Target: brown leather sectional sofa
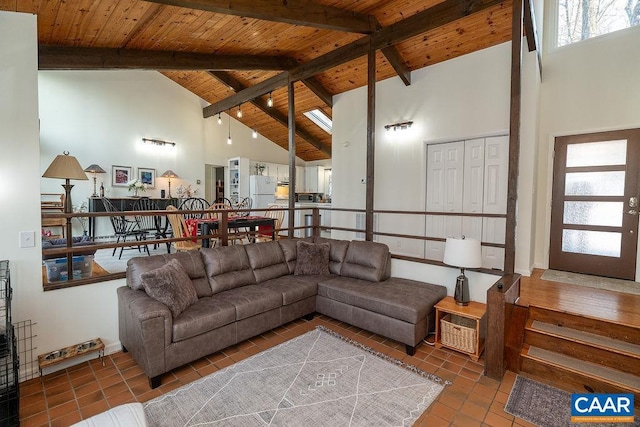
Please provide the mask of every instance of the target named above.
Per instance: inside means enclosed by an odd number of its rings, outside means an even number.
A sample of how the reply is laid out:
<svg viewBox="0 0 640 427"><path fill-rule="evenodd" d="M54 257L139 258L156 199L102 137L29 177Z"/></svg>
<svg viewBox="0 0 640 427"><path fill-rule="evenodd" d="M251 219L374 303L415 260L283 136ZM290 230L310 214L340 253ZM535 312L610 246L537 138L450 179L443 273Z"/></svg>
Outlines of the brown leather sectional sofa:
<svg viewBox="0 0 640 427"><path fill-rule="evenodd" d="M135 258L128 262L127 285L118 289L119 337L124 350L130 352L149 378L152 389L160 386L161 374L301 317L311 318L317 312L404 343L408 354L413 354L416 347L434 327L434 305L446 295L446 287L410 280L390 277L390 255L387 245L370 242L315 238L314 243L329 243L329 274L315 275L296 274L297 249L299 240L283 240L245 245L238 245L179 253ZM174 318L168 307L146 294L141 278L142 273L160 268L173 258L177 259L187 273L197 293L197 300Z"/></svg>

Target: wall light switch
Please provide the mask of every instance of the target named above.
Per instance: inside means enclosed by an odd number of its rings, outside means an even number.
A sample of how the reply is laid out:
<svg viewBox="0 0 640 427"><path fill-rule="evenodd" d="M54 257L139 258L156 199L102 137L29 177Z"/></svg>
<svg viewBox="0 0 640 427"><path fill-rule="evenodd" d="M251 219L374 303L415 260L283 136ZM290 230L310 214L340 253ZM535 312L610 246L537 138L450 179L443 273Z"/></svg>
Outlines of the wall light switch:
<svg viewBox="0 0 640 427"><path fill-rule="evenodd" d="M35 232L33 231L22 231L20 232L19 233L19 247L22 248L35 247Z"/></svg>

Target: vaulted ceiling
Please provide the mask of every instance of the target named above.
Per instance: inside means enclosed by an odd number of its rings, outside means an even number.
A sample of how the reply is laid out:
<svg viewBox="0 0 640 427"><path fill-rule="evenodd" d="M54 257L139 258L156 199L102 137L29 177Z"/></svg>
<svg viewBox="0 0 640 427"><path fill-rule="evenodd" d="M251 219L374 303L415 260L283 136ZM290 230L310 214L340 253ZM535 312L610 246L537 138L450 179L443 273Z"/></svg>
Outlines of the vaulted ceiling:
<svg viewBox="0 0 640 427"><path fill-rule="evenodd" d="M479 0L180 0L0 0L0 10L37 14L41 69L150 69L158 71L211 104L202 113L212 121L220 110L234 115L239 104L244 115L239 120L283 148L288 149L288 106L287 79L295 80L296 155L306 161L326 159L331 156L331 137L302 114L317 107L331 117L332 96L367 84L367 51L371 48L377 49L376 76L377 81L398 75L409 85L411 71L510 40L511 34L511 1ZM273 108L266 105L270 93L274 102Z"/></svg>

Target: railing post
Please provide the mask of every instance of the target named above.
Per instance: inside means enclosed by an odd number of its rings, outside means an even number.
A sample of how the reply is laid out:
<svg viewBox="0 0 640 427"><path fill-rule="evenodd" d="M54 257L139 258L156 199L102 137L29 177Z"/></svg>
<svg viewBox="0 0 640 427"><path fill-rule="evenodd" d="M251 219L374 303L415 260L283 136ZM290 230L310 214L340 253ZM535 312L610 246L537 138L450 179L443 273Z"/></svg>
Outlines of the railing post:
<svg viewBox="0 0 640 427"><path fill-rule="evenodd" d="M224 210L220 212L221 216L221 220L219 225L219 229L221 244L221 246L228 246L228 211Z"/></svg>
<svg viewBox="0 0 640 427"><path fill-rule="evenodd" d="M313 224L312 228L314 237L319 237L320 235L320 218L319 209L315 206L312 211L313 217Z"/></svg>

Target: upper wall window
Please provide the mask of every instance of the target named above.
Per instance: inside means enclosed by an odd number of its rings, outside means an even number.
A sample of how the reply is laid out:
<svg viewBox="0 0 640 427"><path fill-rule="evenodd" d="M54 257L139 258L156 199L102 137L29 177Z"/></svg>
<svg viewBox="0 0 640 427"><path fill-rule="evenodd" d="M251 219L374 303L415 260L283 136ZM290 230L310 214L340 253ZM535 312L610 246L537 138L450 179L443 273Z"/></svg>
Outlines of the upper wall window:
<svg viewBox="0 0 640 427"><path fill-rule="evenodd" d="M557 13L557 46L563 46L630 27L640 25L640 0L559 0Z"/></svg>

